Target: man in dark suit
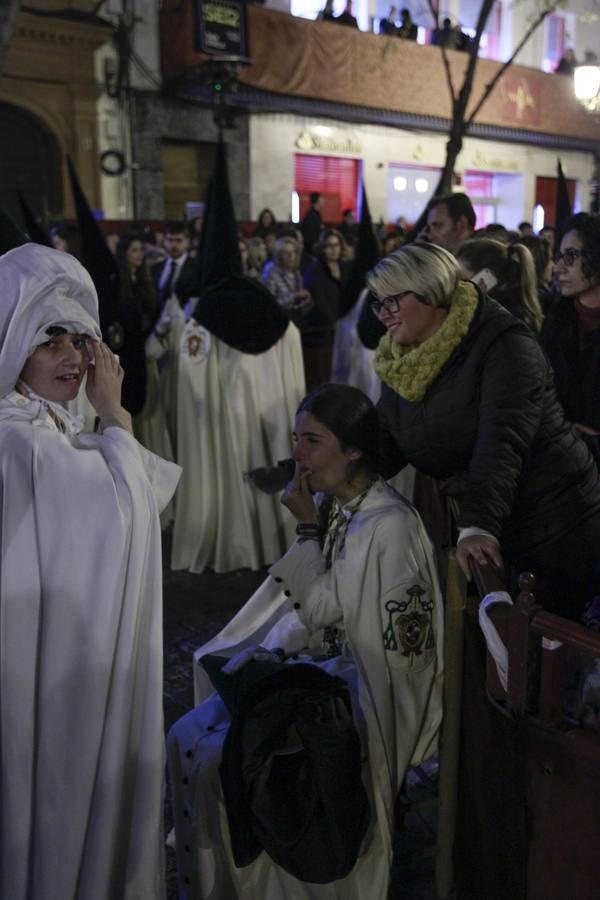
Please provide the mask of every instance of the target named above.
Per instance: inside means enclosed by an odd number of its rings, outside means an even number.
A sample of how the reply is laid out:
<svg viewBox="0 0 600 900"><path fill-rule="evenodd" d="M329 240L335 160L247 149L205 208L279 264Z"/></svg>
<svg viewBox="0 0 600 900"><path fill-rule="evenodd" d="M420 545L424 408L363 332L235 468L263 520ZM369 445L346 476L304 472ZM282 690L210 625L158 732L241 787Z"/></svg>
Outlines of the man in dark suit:
<svg viewBox="0 0 600 900"><path fill-rule="evenodd" d="M195 276L195 261L188 255L189 243L189 238L184 222L168 222L166 228L164 245L168 255L166 260L152 267L152 274L159 299L159 306L161 311L166 301L175 291L177 284L181 285Z"/></svg>
<svg viewBox="0 0 600 900"><path fill-rule="evenodd" d="M321 195L317 192L312 192L310 196L311 207L302 220L300 227L304 238L304 245L307 253L312 254L315 247L318 243L322 226L322 219L320 211L322 203Z"/></svg>

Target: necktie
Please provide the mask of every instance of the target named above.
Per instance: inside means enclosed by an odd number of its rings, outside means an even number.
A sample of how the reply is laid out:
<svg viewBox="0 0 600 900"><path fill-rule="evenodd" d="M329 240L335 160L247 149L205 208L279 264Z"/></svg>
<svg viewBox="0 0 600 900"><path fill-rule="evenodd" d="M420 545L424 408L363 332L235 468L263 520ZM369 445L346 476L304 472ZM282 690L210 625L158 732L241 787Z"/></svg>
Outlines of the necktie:
<svg viewBox="0 0 600 900"><path fill-rule="evenodd" d="M161 307L171 295L176 267L175 260L169 259L167 266L167 274L160 291Z"/></svg>

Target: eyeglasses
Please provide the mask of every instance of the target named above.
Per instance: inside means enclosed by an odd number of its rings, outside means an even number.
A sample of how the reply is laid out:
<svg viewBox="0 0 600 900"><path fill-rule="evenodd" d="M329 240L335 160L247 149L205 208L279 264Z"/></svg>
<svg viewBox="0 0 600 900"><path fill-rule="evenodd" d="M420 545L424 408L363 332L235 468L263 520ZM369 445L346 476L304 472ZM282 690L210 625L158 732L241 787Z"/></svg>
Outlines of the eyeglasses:
<svg viewBox="0 0 600 900"><path fill-rule="evenodd" d="M576 259L583 257L583 251L575 248L566 248L565 251L557 252L554 256L554 263L558 265L562 260L567 268L572 267Z"/></svg>
<svg viewBox="0 0 600 900"><path fill-rule="evenodd" d="M384 300L374 299L370 301L370 305L375 315L380 315L382 308L391 313L397 313L400 307L400 303L402 299L410 294L414 294L414 292L410 290L406 290L396 295L392 295L383 299ZM418 300L423 300L419 295L415 294Z"/></svg>

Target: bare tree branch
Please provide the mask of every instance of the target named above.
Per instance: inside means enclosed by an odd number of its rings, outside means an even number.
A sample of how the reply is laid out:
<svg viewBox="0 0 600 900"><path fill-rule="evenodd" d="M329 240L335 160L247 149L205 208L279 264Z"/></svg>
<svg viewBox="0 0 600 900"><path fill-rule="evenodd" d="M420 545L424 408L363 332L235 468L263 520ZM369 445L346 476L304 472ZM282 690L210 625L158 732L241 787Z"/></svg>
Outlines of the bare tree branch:
<svg viewBox="0 0 600 900"><path fill-rule="evenodd" d="M476 28L476 33L469 51L469 58L461 89L459 96L459 101L464 101L463 114L466 108L466 103L471 93L475 70L478 63L478 52L482 36L490 14L496 0L483 0L479 13Z"/></svg>
<svg viewBox="0 0 600 900"><path fill-rule="evenodd" d="M447 49L444 45L440 45L440 49L446 76L447 84L453 106L456 102L456 94L448 57L447 53ZM429 10L434 20L436 30L439 30L439 11L434 2L434 0L427 0Z"/></svg>
<svg viewBox="0 0 600 900"><path fill-rule="evenodd" d="M511 56L499 69L490 83L485 88L473 111L469 117L465 124L465 131L468 131L476 116L506 70L510 67L525 44L533 33L549 14L553 13L557 7L559 3L554 3L541 12L538 16L531 24Z"/></svg>

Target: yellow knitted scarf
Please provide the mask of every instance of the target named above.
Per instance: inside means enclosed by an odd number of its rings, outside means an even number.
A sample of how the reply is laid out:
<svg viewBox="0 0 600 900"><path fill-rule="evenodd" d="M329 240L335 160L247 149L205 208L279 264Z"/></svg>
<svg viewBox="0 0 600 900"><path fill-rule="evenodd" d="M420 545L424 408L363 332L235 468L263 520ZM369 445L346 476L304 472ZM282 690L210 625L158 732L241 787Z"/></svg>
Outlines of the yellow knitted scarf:
<svg viewBox="0 0 600 900"><path fill-rule="evenodd" d="M450 299L449 311L438 331L422 343L410 346L403 346L393 342L389 333L383 336L375 354L374 367L379 377L396 392L408 401L415 402L422 400L428 388L450 356L466 335L478 305L478 291L472 283L460 282Z"/></svg>

